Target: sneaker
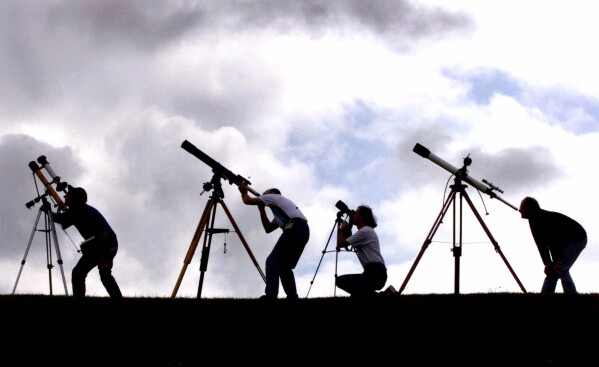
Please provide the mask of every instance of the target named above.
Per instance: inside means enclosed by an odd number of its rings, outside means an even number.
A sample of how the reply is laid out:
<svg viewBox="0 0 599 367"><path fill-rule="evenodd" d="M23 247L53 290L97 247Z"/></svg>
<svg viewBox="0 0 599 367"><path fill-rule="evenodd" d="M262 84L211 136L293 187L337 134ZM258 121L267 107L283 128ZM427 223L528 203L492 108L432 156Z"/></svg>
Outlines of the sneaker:
<svg viewBox="0 0 599 367"><path fill-rule="evenodd" d="M259 297L259 300L264 301L269 301L276 300L277 298L276 296L264 295L263 295Z"/></svg>
<svg viewBox="0 0 599 367"><path fill-rule="evenodd" d="M394 294L398 293L395 288L391 285L382 293L389 295L392 294Z"/></svg>

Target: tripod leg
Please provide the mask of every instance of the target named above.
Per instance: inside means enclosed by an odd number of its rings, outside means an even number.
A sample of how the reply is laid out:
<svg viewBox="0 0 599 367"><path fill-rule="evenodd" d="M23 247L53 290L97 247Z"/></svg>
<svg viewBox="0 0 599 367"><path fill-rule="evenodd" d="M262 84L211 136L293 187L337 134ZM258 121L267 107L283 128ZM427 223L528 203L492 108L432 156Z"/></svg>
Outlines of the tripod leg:
<svg viewBox="0 0 599 367"><path fill-rule="evenodd" d="M49 216L45 214L45 227L44 231L45 235L45 242L46 252L47 264L49 283L49 287L50 295L53 295L52 271L53 266L52 259L51 245L52 237L49 222Z"/></svg>
<svg viewBox="0 0 599 367"><path fill-rule="evenodd" d="M333 296L336 297L336 292L337 288L336 283L337 285L338 269L338 265L339 251L336 251L335 258L334 277L334 291Z"/></svg>
<svg viewBox="0 0 599 367"><path fill-rule="evenodd" d="M21 262L21 265L18 273L17 278L12 291L12 294L15 294L16 289L24 266L26 262L27 257L36 231L37 231L37 227L39 222L40 217L41 217L42 210L40 207L31 233L28 244L26 248L24 256Z"/></svg>
<svg viewBox="0 0 599 367"><path fill-rule="evenodd" d="M463 214L463 205L462 200L463 190L462 188L460 192L459 203L459 239L460 240L456 241L456 225L457 221L455 200L454 198L453 215L453 244L452 251L454 258L454 293L459 295L460 291L459 289L460 283L460 259L462 254L463 232L462 230L463 226L462 222Z"/></svg>
<svg viewBox="0 0 599 367"><path fill-rule="evenodd" d="M214 199L215 202L212 207L212 215L211 219L210 228L206 228L206 232L204 238L200 262L200 277L199 281L197 294L197 298L201 298L201 293L202 291L205 272L207 269L208 260L209 256L215 219L218 201Z"/></svg>
<svg viewBox="0 0 599 367"><path fill-rule="evenodd" d="M431 229L421 248L421 249L416 259L408 273L398 292L400 295L405 288L415 269L422 257L425 251L431 243L434 236L440 225L450 205L450 204L454 202L455 195L455 191L452 191L446 200Z"/></svg>
<svg viewBox="0 0 599 367"><path fill-rule="evenodd" d="M247 252L251 259L261 276L265 283L266 282L266 278L257 261L252 253L251 249L250 249L248 244L242 234L242 233L236 223L227 207L223 201L219 199L219 202L223 208L226 214L234 228Z"/></svg>
<svg viewBox="0 0 599 367"><path fill-rule="evenodd" d="M318 271L323 260L324 256L327 252L327 249L331 239L334 233L336 228L338 229L340 225L340 223L337 219L334 224L326 244L324 250L322 251L322 255L317 267L314 275L311 282L310 281L310 286L306 295L306 299L308 297L312 286L316 277ZM334 284L334 295L336 290L336 286ZM335 270L335 278L337 274Z"/></svg>
<svg viewBox="0 0 599 367"><path fill-rule="evenodd" d="M474 214L487 235L491 241L496 251L500 256L504 262L510 272L518 284L521 290L525 293L527 292L523 285L508 262L506 258L502 252L497 242L492 235L490 231L484 222L482 218L474 206L471 200L468 195L464 191L463 195L471 209Z"/></svg>
<svg viewBox="0 0 599 367"><path fill-rule="evenodd" d="M171 295L172 298L176 297L181 282L188 266L190 264L198 244L201 236L208 222L209 215L214 204L214 202L211 198L207 203L193 237L184 260L184 264L182 268L174 289Z"/></svg>
<svg viewBox="0 0 599 367"><path fill-rule="evenodd" d="M206 230L206 234L202 251L202 255L200 267L201 273L197 296L201 297L204 275L207 266L215 216L216 212L217 204L220 203L254 264L258 270L263 280L266 282L266 278L250 249L246 241L226 205L220 198L213 196L208 202L205 208L187 253L183 267L171 296L175 298L186 270L191 261L203 232ZM207 228L211 213L212 215L212 221L210 229Z"/></svg>
<svg viewBox="0 0 599 367"><path fill-rule="evenodd" d="M61 255L58 239L57 237L55 224L52 215L46 214L49 219L50 230L53 237L55 247L55 251L57 255L57 262L59 265L62 277L65 293L67 296L69 295L68 290L67 283L64 271L63 265L63 261Z"/></svg>

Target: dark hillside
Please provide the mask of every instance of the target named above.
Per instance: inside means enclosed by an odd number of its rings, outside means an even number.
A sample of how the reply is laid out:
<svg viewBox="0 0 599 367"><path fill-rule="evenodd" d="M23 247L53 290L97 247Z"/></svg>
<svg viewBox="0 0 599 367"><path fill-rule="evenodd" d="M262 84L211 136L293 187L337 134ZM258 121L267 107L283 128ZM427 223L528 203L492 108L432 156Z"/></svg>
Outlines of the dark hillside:
<svg viewBox="0 0 599 367"><path fill-rule="evenodd" d="M396 295L367 300L357 300L344 297L303 299L293 302L282 299L270 303L252 299L128 298L120 301L100 297L78 300L65 296L0 296L0 308L3 314L4 350L19 360L19 365L44 359L51 365L133 365L182 366L242 363L274 365L366 363L373 366L383 363L411 366L433 363L467 363L471 365L534 365L551 366L596 365L599 360L599 294L564 295L514 294L491 293L460 295ZM82 360L75 356L88 355Z"/></svg>

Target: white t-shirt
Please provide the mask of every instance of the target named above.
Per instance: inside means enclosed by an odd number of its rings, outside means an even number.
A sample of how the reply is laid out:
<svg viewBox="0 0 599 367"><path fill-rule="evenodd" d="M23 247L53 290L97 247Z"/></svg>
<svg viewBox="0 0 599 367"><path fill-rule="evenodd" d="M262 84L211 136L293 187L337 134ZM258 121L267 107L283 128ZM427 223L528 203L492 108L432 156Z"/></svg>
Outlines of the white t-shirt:
<svg viewBox="0 0 599 367"><path fill-rule="evenodd" d="M274 217L275 221L277 222L278 226L282 228L291 218L300 218L306 220L306 218L296 204L295 204L290 200L283 196L278 194L264 194L259 196L259 197L263 202L266 205L272 210Z"/></svg>
<svg viewBox="0 0 599 367"><path fill-rule="evenodd" d="M367 264L375 262L381 263L385 266L385 263L381 253L378 237L373 228L369 226L364 226L358 230L345 240L345 241L355 249L360 262L363 267Z"/></svg>

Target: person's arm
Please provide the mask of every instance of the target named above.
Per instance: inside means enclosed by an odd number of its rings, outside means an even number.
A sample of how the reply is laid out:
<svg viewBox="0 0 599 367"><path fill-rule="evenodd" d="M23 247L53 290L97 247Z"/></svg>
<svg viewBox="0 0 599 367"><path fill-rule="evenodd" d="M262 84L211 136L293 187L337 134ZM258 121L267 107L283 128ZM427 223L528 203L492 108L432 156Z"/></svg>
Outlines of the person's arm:
<svg viewBox="0 0 599 367"><path fill-rule="evenodd" d="M544 265L549 266L552 264L552 260L550 252L548 247L541 244L537 244L542 261Z"/></svg>
<svg viewBox="0 0 599 367"><path fill-rule="evenodd" d="M267 216L265 209L265 205L263 201L258 197L250 197L248 194L248 190L247 185L244 181L237 186L241 194L242 201L247 205L257 205L260 213L260 218L264 229L267 234L273 231L279 227L274 220L271 221Z"/></svg>
<svg viewBox="0 0 599 367"><path fill-rule="evenodd" d="M343 221L340 225L340 227L338 231L337 240L337 249L341 249L339 248L343 247L347 249L350 246L347 240L352 234L351 227L352 229L352 225L345 221Z"/></svg>
<svg viewBox="0 0 599 367"><path fill-rule="evenodd" d="M535 238L535 242L537 246L540 256L544 265L544 274L547 275L552 275L554 272L554 268L549 248L546 244L545 246L543 241L539 239Z"/></svg>
<svg viewBox="0 0 599 367"><path fill-rule="evenodd" d="M65 212L54 212L50 209L48 209L48 214L52 216L52 218L53 222L58 223L63 229L67 229L68 228L73 224L73 221L69 213Z"/></svg>
<svg viewBox="0 0 599 367"><path fill-rule="evenodd" d="M260 214L261 221L264 229L266 233L270 233L276 229L279 228L277 224L274 220L275 219L271 220L267 217L266 211L264 205L259 205L258 207Z"/></svg>
<svg viewBox="0 0 599 367"><path fill-rule="evenodd" d="M241 182L238 186L238 188L241 194L242 201L247 205L264 205L262 201L259 197L250 197L248 194L248 190L247 183L243 182Z"/></svg>
<svg viewBox="0 0 599 367"><path fill-rule="evenodd" d="M543 263L546 267L552 264L552 259L548 243L550 240L545 232L541 232L538 228L533 231L533 238L538 250Z"/></svg>
<svg viewBox="0 0 599 367"><path fill-rule="evenodd" d="M108 241L109 237L107 232L105 231L101 231L96 235L96 239L101 242L105 242Z"/></svg>
<svg viewBox="0 0 599 367"><path fill-rule="evenodd" d="M545 266L551 265L552 261L551 254L549 248L549 243L552 239L549 237L552 236L548 233L548 229L556 226L557 224L550 221L551 217L544 216L542 217L538 217L533 219L529 219L530 224L530 228L533 239L538 249L542 261Z"/></svg>

